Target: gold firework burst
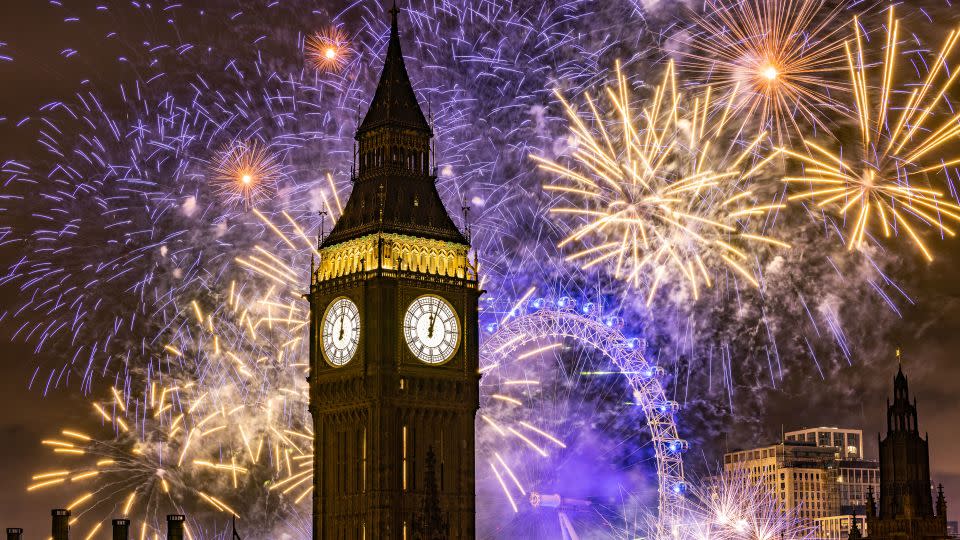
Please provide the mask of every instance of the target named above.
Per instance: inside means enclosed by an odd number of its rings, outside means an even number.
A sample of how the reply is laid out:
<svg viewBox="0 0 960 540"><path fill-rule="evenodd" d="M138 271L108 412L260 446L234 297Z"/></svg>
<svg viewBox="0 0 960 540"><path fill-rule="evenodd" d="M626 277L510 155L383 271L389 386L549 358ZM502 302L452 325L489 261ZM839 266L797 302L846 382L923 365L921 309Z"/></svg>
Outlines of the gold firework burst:
<svg viewBox="0 0 960 540"><path fill-rule="evenodd" d="M901 27L892 7L888 11L887 34L880 62L874 62L863 45L865 36L857 19L853 21L853 37L845 45L860 142L853 147L844 147L841 141L820 144L805 138L806 153L785 151L805 166L804 176L784 178L785 182L809 187L789 198L814 200L818 207L834 207L844 219L851 215L847 244L850 250L860 246L876 227L888 238L903 230L928 261L934 259L915 226L931 227L943 234L954 237L955 232L947 223L960 221L960 205L943 200L943 191L936 187L936 174L960 163L955 144L951 149L949 143L960 137L960 114L940 114L950 106L945 100L960 72L949 69L947 62L955 50L960 34L960 27L950 33L923 80L908 91L897 86L898 36ZM871 86L870 80L878 81L880 86Z"/></svg>
<svg viewBox="0 0 960 540"><path fill-rule="evenodd" d="M831 75L841 76L844 69L841 25L835 24L841 8L825 9L823 0L754 0L729 3L710 0L706 6L706 13L696 19L698 29L692 40L692 51L684 53L684 62L702 82L712 85L717 92L732 94L737 109L758 120L763 127L772 131L781 143L790 138L790 133L803 131L796 117L804 118L819 129L826 129L821 109L829 109L832 101L831 92L844 89Z"/></svg>
<svg viewBox="0 0 960 540"><path fill-rule="evenodd" d="M570 138L577 142L567 164L533 155L540 168L558 176L544 188L559 195L551 214L577 218L569 233L559 244L561 248L580 247L566 258L588 268L605 262L612 265L615 275L637 286L647 281L649 305L662 281L673 278L688 285L695 299L702 285L711 287L717 266L731 269L756 287L759 281L748 268L755 256L750 250L761 245L787 247L786 243L769 236L748 231L750 218L784 207L780 203L756 204L757 195L748 185L774 157L757 155L767 134L761 133L746 141L727 137L732 100L722 107L713 107L710 89L687 105L679 91L672 62L652 97L642 103L638 112L632 108L630 85L617 64L617 87L604 89L611 109L602 113L595 98L584 96L588 112L585 119L558 93L570 123Z"/></svg>
<svg viewBox="0 0 960 540"><path fill-rule="evenodd" d="M213 169L215 190L230 203L241 203L248 208L271 196L275 191L283 169L279 156L264 145L254 140L236 142L227 146L216 156Z"/></svg>
<svg viewBox="0 0 960 540"><path fill-rule="evenodd" d="M305 45L307 57L318 72L340 72L349 62L354 55L346 32L336 27L332 27L325 30L318 32L307 38Z"/></svg>

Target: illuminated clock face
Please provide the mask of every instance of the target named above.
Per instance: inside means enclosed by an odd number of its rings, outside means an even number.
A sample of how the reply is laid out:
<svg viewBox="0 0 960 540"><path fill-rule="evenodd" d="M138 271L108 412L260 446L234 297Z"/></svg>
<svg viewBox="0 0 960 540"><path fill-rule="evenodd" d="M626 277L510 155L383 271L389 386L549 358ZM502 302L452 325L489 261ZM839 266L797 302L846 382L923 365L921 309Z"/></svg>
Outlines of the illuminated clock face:
<svg viewBox="0 0 960 540"><path fill-rule="evenodd" d="M347 298L341 297L334 300L327 308L324 315L322 325L322 351L327 361L332 365L338 367L345 365L352 359L358 347L360 334L360 320L359 311L355 303Z"/></svg>
<svg viewBox="0 0 960 540"><path fill-rule="evenodd" d="M439 364L448 360L455 352L459 344L460 330L456 314L451 305L441 298L433 295L424 295L413 301L407 310L404 319L404 333L407 344L416 357L429 364Z"/></svg>

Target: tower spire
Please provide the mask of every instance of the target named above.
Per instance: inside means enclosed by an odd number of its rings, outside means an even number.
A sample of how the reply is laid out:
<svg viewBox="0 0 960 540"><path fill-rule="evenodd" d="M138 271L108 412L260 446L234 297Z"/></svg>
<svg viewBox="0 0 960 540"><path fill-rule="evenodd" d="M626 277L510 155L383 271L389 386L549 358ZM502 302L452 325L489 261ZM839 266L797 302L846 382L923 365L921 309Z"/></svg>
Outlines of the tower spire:
<svg viewBox="0 0 960 540"><path fill-rule="evenodd" d="M422 501L420 511L414 523L414 537L423 540L443 540L449 537L449 524L441 508L436 470L436 457L432 445L427 449L424 472L425 491Z"/></svg>
<svg viewBox="0 0 960 540"><path fill-rule="evenodd" d="M430 134L430 127L426 120L420 107L406 68L400 42L398 16L400 10L395 5L390 9L391 19L391 29L384 63L379 82L367 113L357 131L357 139L361 138L363 134L378 127L389 125L395 127L411 129Z"/></svg>
<svg viewBox="0 0 960 540"><path fill-rule="evenodd" d="M348 202L321 247L326 247L375 233L395 233L413 237L441 240L463 245L469 244L447 213L436 187L430 165L436 161L431 155L432 128L421 108L406 68L400 40L398 17L400 11L394 4L391 10L390 31L382 69L373 98L356 132L356 169L353 173L353 188Z"/></svg>

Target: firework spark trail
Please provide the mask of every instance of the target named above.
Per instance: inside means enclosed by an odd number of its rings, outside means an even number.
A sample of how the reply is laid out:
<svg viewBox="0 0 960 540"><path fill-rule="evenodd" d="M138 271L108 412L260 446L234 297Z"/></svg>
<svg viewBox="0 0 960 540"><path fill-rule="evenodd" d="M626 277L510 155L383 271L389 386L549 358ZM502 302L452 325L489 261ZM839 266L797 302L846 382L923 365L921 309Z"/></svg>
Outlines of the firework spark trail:
<svg viewBox="0 0 960 540"><path fill-rule="evenodd" d="M315 33L307 38L304 48L315 69L320 72L331 72L336 73L345 70L355 55L347 34L342 28L332 27Z"/></svg>
<svg viewBox="0 0 960 540"><path fill-rule="evenodd" d="M16 339L33 344L37 352L68 349L64 364L39 366L32 382L44 388L62 387L75 377L86 391L94 389L94 379L130 364L133 351L149 351L168 341L177 307L201 290L218 290L233 277L228 270L233 260L272 232L236 202L251 203L271 220L284 210L313 236L318 221L307 216L321 209L333 217L340 208L322 179L345 184L350 169L350 134L374 77L388 31L384 14L365 5L348 3L318 26L349 34L352 59L337 72L304 69L311 54L305 38L317 30L289 27L292 9L276 3L261 12L226 12L213 8L199 12L181 5L160 9L109 2L96 13L70 12L69 20L163 18L171 27L137 39L117 41L111 31L105 46L120 49L121 64L135 67L133 76L94 85L49 104L16 124L26 134L36 134L36 151L28 158L3 161L5 210L3 243L19 247L22 256L1 280L4 285L17 288L24 302L8 313L7 326ZM577 89L595 77L598 57L618 41L602 27L589 34L558 31L595 12L591 3L564 1L542 11L528 11L480 0L466 3L413 2L408 11L414 33L434 36L436 40L413 40L413 57L424 59L411 71L431 112L440 147L439 189L445 198L484 210L472 227L490 276L509 267L504 242L517 242L517 225L527 218L510 205L526 191L493 179L520 175L500 158L501 148L522 147L549 117L539 116L537 126L514 128L490 141L473 119L488 117L495 126L522 125L528 112L550 101L547 82L559 80ZM218 162L238 145L268 151L265 188L276 184L276 194L261 199L259 190L216 190ZM622 22L622 14L612 7L593 19ZM227 159L233 189L244 179ZM231 32L204 31L229 20ZM316 5L316 14L330 13L330 6ZM306 271L302 259L291 267Z"/></svg>
<svg viewBox="0 0 960 540"><path fill-rule="evenodd" d="M349 137L372 83L388 30L384 14L366 4L352 4L318 26L289 27L312 7L300 4L294 12L277 2L263 12L210 12L208 19L230 20L231 32L211 32L183 5L147 14L196 39L138 36L129 42L150 44L123 56L139 73L112 85L123 98L119 108L105 92L85 89L17 122L23 130L38 128L37 148L46 149L48 157L4 161L6 216L32 215L32 228L2 227L2 242L23 246L23 257L2 281L21 289L24 302L4 322L41 352L69 348L68 363L37 371L35 384L54 386L81 375L83 391L91 391L96 373L109 380L118 366L137 366L115 380L124 397L144 382L164 381L182 369L208 391L226 391L250 416L238 425L270 426L271 446L247 475L263 474L273 482L297 475L309 452L292 431L302 434L302 344L282 335L302 324L288 290L298 274L306 278L320 209L336 219L342 208L334 186L347 183L351 151ZM541 274L561 277L567 286L596 289L583 275L543 260L552 232L541 221L535 177L524 162L530 152L545 155L563 145L550 88L564 88L573 96L595 85L603 73L598 67L613 51L644 59L646 27L619 3L561 1L529 6L477 0L468 2L414 2L409 13L415 29L403 37L415 86L424 90L420 101L433 112L440 156L438 188L447 200L483 210L473 226L475 246L481 251L487 288L506 289L518 299ZM247 213L215 194L210 183L217 150L235 141L255 141L276 151L285 168L276 194ZM357 56L339 72L318 72L302 62L304 37L330 25L349 30ZM748 362L723 341L723 384L732 406L733 364ZM309 495L297 478L269 492L289 502ZM256 434L233 436L229 446L249 456ZM740 305L740 289L721 298L718 286L713 292L724 305ZM279 392L290 398L270 409L261 397ZM779 366L776 321L766 327ZM213 501L204 498L191 507L216 511ZM106 2L117 19L129 6ZM515 425L513 429L535 442L540 435ZM217 447L222 430L201 439ZM231 505L222 492L206 495ZM316 4L317 13L328 13L329 6ZM530 424L560 439L541 424ZM300 377L297 386L284 377Z"/></svg>
<svg viewBox="0 0 960 540"><path fill-rule="evenodd" d="M736 2L707 0L704 15L696 17L690 50L681 52L686 67L703 83L711 85L724 97L729 96L737 110L749 118L755 118L762 129L771 129L780 145L807 130L798 119L807 120L813 127L830 132L832 123L825 118L833 110L834 94L846 89L834 79L844 71L842 31L837 21L843 9L843 3L827 8L825 0L767 0Z"/></svg>
<svg viewBox="0 0 960 540"><path fill-rule="evenodd" d="M204 405L204 401L215 402L206 392L190 402L181 401L192 388L171 387L160 389L158 398L155 386L137 400L129 400L113 389L115 399L108 403L92 403L92 411L115 431L115 435L101 440L75 430L63 429L58 437L44 440L43 444L52 449L58 469L36 473L26 491L57 489L77 496L64 506L76 516L70 525L95 529L116 515L135 517L149 533L162 530L163 514L169 510L183 512L184 505L198 499L217 502L216 510L233 514L234 510L214 496L204 492L219 484L237 486L238 476L245 476L249 469L233 462L216 463L200 451L205 440L220 437L237 412ZM191 523L201 530L202 512L191 516Z"/></svg>
<svg viewBox="0 0 960 540"><path fill-rule="evenodd" d="M653 538L675 538L686 540L802 540L814 538L818 530L810 521L802 518L802 507L783 507L776 494L767 489L761 480L744 474L723 472L704 481L694 483L687 500L682 517L676 529L666 535L658 534L657 520L649 511L636 503L637 494L628 492L622 493L617 514L610 522L613 537L620 538L648 537Z"/></svg>
<svg viewBox="0 0 960 540"><path fill-rule="evenodd" d="M160 528L165 511L188 512L198 528L214 514L238 515L257 523L296 530L302 519L298 505L304 499L270 496L263 483L282 482L305 457L312 457L312 435L306 413L306 351L301 334L305 307L283 290L272 289L265 298L231 282L224 304L209 312L195 301L182 311L182 325L176 341L165 345L165 358L159 358L156 369L127 381L125 389L111 388L112 400L91 404L98 419L112 427L115 436L101 440L66 429L62 439L44 441L60 458L97 459L95 463L69 466L68 473L52 478L41 472L27 490L62 488L67 495L79 482L92 486L72 507L77 517L93 528L119 513L143 521L146 528ZM159 365L172 363L177 367L160 371ZM137 393L132 389L142 383L143 392Z"/></svg>
<svg viewBox="0 0 960 540"><path fill-rule="evenodd" d="M956 50L960 27L951 31L920 84L908 91L896 85L900 25L891 6L888 12L886 39L882 49L882 62L873 62L871 51L864 48L865 34L857 17L853 22L853 37L844 43L859 133L859 144L853 148L832 141L820 142L804 136L807 153L783 150L804 166L804 175L784 178L784 182L808 188L790 196L791 200L813 200L819 208L832 208L849 223L846 242L849 250L859 249L868 238L879 232L886 238L905 233L909 241L930 262L934 258L917 227L926 225L943 235L956 236L950 223L960 222L960 205L945 199L936 177L947 173L949 167L960 164L960 160L950 149L949 143L960 137L960 113L938 114L949 107L948 97L958 73L949 69L947 62ZM879 86L871 86L871 81L879 81Z"/></svg>
<svg viewBox="0 0 960 540"><path fill-rule="evenodd" d="M246 208L250 208L269 198L275 193L278 181L282 176L282 166L279 157L255 140L253 141L239 141L224 148L216 158L212 173L216 194L221 197L228 203L240 203Z"/></svg>
<svg viewBox="0 0 960 540"><path fill-rule="evenodd" d="M783 208L783 204L754 203L755 195L749 184L775 156L756 156L767 135L762 132L746 142L734 140L726 149L719 147L727 134L726 124L732 105L730 101L713 117L710 87L688 105L677 89L677 81L672 62L652 97L636 107L631 101L629 83L618 66L616 72L617 86L605 90L617 122L609 127L591 94L584 95L590 125L560 96L570 123L571 135L577 142L569 165L533 155L540 168L562 179L543 187L561 196L550 213L583 219L558 245L577 245L581 248L566 257L568 261L584 260L584 270L607 261L617 276L638 287L647 274L654 277L646 284L648 306L664 280L685 281L696 300L702 287L711 287L715 280L713 266L727 266L757 288L758 281L745 265L754 257L746 250L761 246L790 247L774 237L749 232L746 219Z"/></svg>

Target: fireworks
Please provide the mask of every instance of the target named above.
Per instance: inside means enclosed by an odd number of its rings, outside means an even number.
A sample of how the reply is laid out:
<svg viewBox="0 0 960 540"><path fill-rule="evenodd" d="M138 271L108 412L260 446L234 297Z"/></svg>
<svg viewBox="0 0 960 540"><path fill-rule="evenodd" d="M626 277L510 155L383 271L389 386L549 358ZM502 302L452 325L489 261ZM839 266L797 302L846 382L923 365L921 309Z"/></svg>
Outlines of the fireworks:
<svg viewBox="0 0 960 540"><path fill-rule="evenodd" d="M241 202L245 207L249 208L266 199L275 192L283 169L279 157L257 141L246 141L228 145L216 158L214 171L217 193L229 203Z"/></svg>
<svg viewBox="0 0 960 540"><path fill-rule="evenodd" d="M667 400L657 378L661 372L644 359L641 341L624 337L614 319L606 318L593 303L578 307L574 299L529 299L532 290L502 314L500 327L485 339L481 352L481 407L478 417L478 486L480 495L499 503L482 506L479 517L498 537L562 536L564 532L587 535L607 530L608 503L622 490L631 491L645 483L642 479L655 468L640 462L654 458L659 488L659 518L668 525L678 514L684 482L681 456L687 444L678 438L673 419L675 404ZM625 475L609 469L614 462L633 473ZM587 467L596 476L582 479L578 472ZM650 451L637 451L649 441ZM643 502L654 505L655 496Z"/></svg>
<svg viewBox="0 0 960 540"><path fill-rule="evenodd" d="M162 530L163 514L170 511L183 512L183 504L201 501L220 512L230 515L236 513L216 490L222 480L236 488L240 478L249 472L231 456L227 463L215 463L198 451L206 439L217 438L238 410L209 412L208 393L194 398L193 402L181 402L180 398L193 394L190 388L166 387L160 390L155 385L143 399L127 400L114 388L114 400L108 403L93 403L92 408L97 417L114 428L115 435L105 439L98 439L74 429L63 429L58 437L42 441L56 457L59 468L34 474L27 491L56 489L73 497L65 507L76 515L73 525L89 527L91 537L110 517L127 516L136 517L141 536Z"/></svg>
<svg viewBox="0 0 960 540"><path fill-rule="evenodd" d="M698 28L693 41L693 51L685 52L686 64L701 78L723 95L729 94L735 106L749 117L757 118L762 128L774 131L781 144L792 133L804 132L797 117L805 118L818 128L828 128L823 118L833 101L832 91L842 91L844 87L834 81L833 75L843 72L843 47L837 20L841 7L826 9L824 0L767 0L724 2L709 0L705 8L708 12L696 20Z"/></svg>
<svg viewBox="0 0 960 540"><path fill-rule="evenodd" d="M307 57L317 71L338 73L343 70L351 60L354 52L350 45L346 32L336 27L318 32L307 38L305 45Z"/></svg>
<svg viewBox="0 0 960 540"><path fill-rule="evenodd" d="M262 297L246 298L245 287L233 283L225 294L227 303L209 314L194 301L178 323L187 328L177 342L165 344L165 357L158 365L175 365L161 377L174 383L147 382L140 396L112 388L113 400L91 404L98 420L112 427L113 436L102 440L66 428L58 438L45 441L59 461L72 460L66 467L35 475L28 491L56 489L66 495L82 487L88 488L69 506L88 526L97 527L108 518L123 514L141 522L143 532L161 527L164 512L189 513L198 530L213 515L237 516L285 530L297 529L299 504L310 489L287 498L293 487L282 482L310 459L312 434L307 427L302 339L298 335L304 325L294 300L282 304L285 290Z"/></svg>
<svg viewBox="0 0 960 540"><path fill-rule="evenodd" d="M128 381L114 399L97 403L113 433L103 440L70 428L56 436L56 459L78 462L38 474L34 491L86 489L76 507L88 529L125 509L146 524L168 503L197 519L189 528L199 538L199 520L237 512L252 528L265 531L287 521L305 527L313 458L305 389L307 307L299 297L316 247L317 210L334 219L342 212L339 188L348 182L356 113L366 104L387 33L384 14L364 3L311 2L244 9L210 6L201 17L191 5L156 6L104 1L104 10L129 33L118 74L132 67L137 75L103 82L94 73L78 92L55 100L16 124L23 141L37 141L35 152L5 162L1 242L20 255L0 281L16 287L22 303L1 318L12 334L62 363L38 366L32 381L44 388L67 384L105 396L108 381ZM575 96L596 85L611 50L628 51L638 69L658 31L639 19L639 3L560 0L530 10L525 2L412 2L404 49L421 103L430 103L438 139L439 191L451 209L463 200L475 209L472 240L483 258L485 287L501 294L555 277L569 288L600 286L569 265L554 264L553 231L540 214L538 182L525 155L554 156L562 145L576 147L571 158L538 160L559 179L547 186L569 230L561 244L571 260L589 268L604 265L631 287L646 286L648 304L668 284L686 288L695 299L716 282L760 284L761 249L786 246L767 232L783 202L762 182L772 159L763 130L779 135L805 127L795 115L823 128L821 106L835 106L831 73L843 69L843 48L825 22L834 16L814 2L713 4L689 64L714 87L692 98L679 93L672 67L652 97L637 105L624 75L603 98L586 98L586 120L564 103L574 136L557 138L553 87ZM587 357L565 340L533 338L508 365L486 373L485 413L506 435L485 422L477 427L494 441L477 460L491 504L480 506L530 530L539 516L562 520L552 501L590 511L566 516L575 528L604 505L556 486L577 475L575 427L610 419L599 435L609 442L629 440L638 432L636 418L596 396L623 399L624 373L587 374L574 368ZM766 332L741 350L766 351L766 365L724 340L718 362L733 410L734 366L775 376L781 357L801 356L777 335L776 307L762 316ZM850 346L833 305L826 301L796 315L834 339L849 358ZM688 345L703 338L712 355L714 332L736 332L717 320L692 325L707 330L676 338L660 319L643 331ZM900 130L907 149L938 138L919 104ZM883 297L897 285L851 271L850 291L872 286ZM932 147L905 168L936 176ZM613 284L605 292L615 304L629 304L632 296ZM160 35L132 23L139 19L168 21ZM765 48L778 54L765 64L744 53ZM735 285L720 302L740 306ZM871 68L851 51L857 72ZM926 194L940 209L951 211L937 195ZM783 292L770 287L768 298L782 302ZM813 283L812 270L790 269ZM741 117L761 118L758 131ZM591 471L610 464L597 456ZM629 474L653 475L642 465Z"/></svg>
<svg viewBox="0 0 960 540"><path fill-rule="evenodd" d="M955 236L955 232L947 223L960 221L960 206L943 199L944 191L936 187L938 176L947 174L948 167L960 164L960 157L948 154L948 144L960 135L960 114L948 114L940 121L938 112L950 104L943 101L953 87L958 72L948 69L947 61L955 51L960 29L952 30L923 80L911 90L900 90L896 83L900 24L891 6L888 13L887 34L881 63L874 63L869 50L863 48L864 37L857 17L853 23L854 39L847 41L845 45L860 140L856 147L843 146L840 142L818 144L808 137L803 139L808 150L806 154L784 150L805 165L804 176L784 178L785 183L808 186L808 190L790 195L793 200L814 200L817 206L834 208L848 222L847 247L851 250L858 248L874 233L879 232L886 238L904 233L928 261L934 259L916 226L934 227L941 235ZM873 87L870 81L879 82L879 86Z"/></svg>
<svg viewBox="0 0 960 540"><path fill-rule="evenodd" d="M769 491L765 485L745 475L721 473L691 490L682 518L672 537L687 540L803 540L815 537L817 530L808 520L801 519L800 508L784 507L773 492ZM649 518L635 519L635 526L621 533L631 537L650 531Z"/></svg>
<svg viewBox="0 0 960 540"><path fill-rule="evenodd" d="M559 176L560 180L544 188L561 196L550 214L583 218L560 243L560 247L587 244L566 258L571 261L582 261L585 269L607 261L613 266L615 275L638 287L644 277L651 274L646 303L650 303L662 281L677 277L688 285L695 299L701 287L713 285L713 267L718 263L735 271L755 287L759 284L746 266L753 258L748 250L756 246L790 247L785 242L746 230L747 218L783 208L783 204L750 204L756 194L746 186L774 157L759 158L755 155L766 136L762 133L742 145L735 139L727 149L713 147L721 144L730 110L730 100L718 119L711 116L711 91L695 99L690 110L682 108L683 96L678 92L672 63L668 66L662 83L655 88L653 97L642 105L639 114L633 113L628 82L617 66L617 88L605 90L617 123L609 127L592 96L585 95L592 125L588 125L561 96L575 142L571 166L534 156L541 169Z"/></svg>
<svg viewBox="0 0 960 540"><path fill-rule="evenodd" d="M100 27L85 23L106 11L137 38L123 41L117 80L97 81L51 102L11 127L22 141L37 141L32 149L0 164L4 179L1 240L19 254L0 278L0 284L15 288L22 303L11 309L3 327L15 338L65 361L58 365L39 365L33 380L43 387L67 384L62 371L69 361L86 362L79 385L93 390L112 358L125 358L171 339L157 334L170 328L171 306L185 304L205 290L223 290L230 279L227 268L273 232L247 211L249 206L286 224L281 211L295 218L311 237L320 226L315 212L338 207L330 185L341 188L349 182L353 133L358 114L368 103L389 29L387 14L363 4L310 2L292 7L282 2L240 12L225 7L163 6L104 1L101 9L76 8L83 23L70 25L93 45L104 45ZM432 37L406 40L410 74L434 113L434 130L441 135L438 189L451 208L465 199L474 209L474 243L484 255L489 277L512 267L502 242L523 240L517 234L531 206L520 183L529 173L502 160L501 148L528 146L534 126L503 131L495 141L474 119L486 118L494 125L513 125L518 107L533 107L549 96L549 81L562 80L577 89L595 77L597 57L617 39L605 26L577 35L550 31L592 14L595 21L623 21L623 8L604 8L589 2L567 3L562 11L493 10L487 0L467 3L427 2L409 4L411 35ZM317 28L357 28L356 36L330 31L353 55L337 76L321 76L302 65L304 38ZM137 25L143 15L168 22L160 32ZM306 274L310 252L291 266ZM303 14L338 13L318 23ZM255 174L242 173L244 159ZM546 67L561 64L560 73Z"/></svg>

